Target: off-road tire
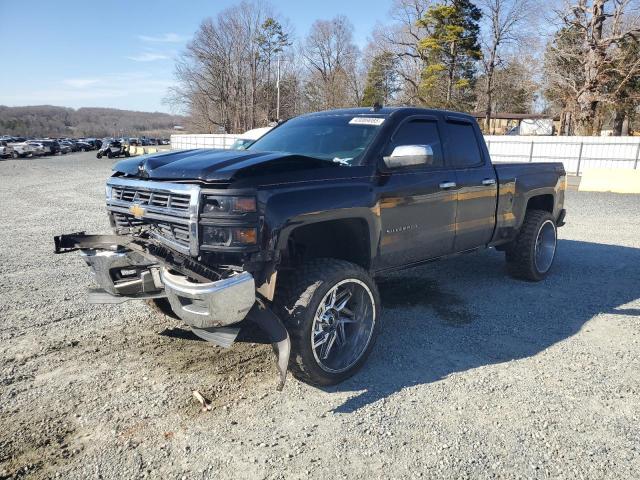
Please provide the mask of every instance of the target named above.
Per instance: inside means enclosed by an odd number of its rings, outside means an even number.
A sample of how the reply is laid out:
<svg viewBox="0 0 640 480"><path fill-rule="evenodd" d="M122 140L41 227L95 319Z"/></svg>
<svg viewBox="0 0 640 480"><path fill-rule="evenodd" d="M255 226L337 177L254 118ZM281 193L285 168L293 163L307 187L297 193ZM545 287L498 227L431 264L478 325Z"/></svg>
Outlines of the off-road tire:
<svg viewBox="0 0 640 480"><path fill-rule="evenodd" d="M103 155L101 155L103 154L99 152L96 154L96 158L99 159L101 159Z"/></svg>
<svg viewBox="0 0 640 480"><path fill-rule="evenodd" d="M541 227L551 220L556 231L556 243L557 241L557 230L554 217L548 212L543 210L527 210L523 223L516 239L505 247L505 253L507 264L507 270L512 277L523 280L535 282L543 280L550 272L551 266L545 271L541 271L537 268L535 258L536 243Z"/></svg>
<svg viewBox="0 0 640 480"><path fill-rule="evenodd" d="M158 298L154 299L149 299L145 300L145 302L151 310L155 313L167 316L174 319L179 319L172 309L168 299L164 298Z"/></svg>
<svg viewBox="0 0 640 480"><path fill-rule="evenodd" d="M114 155L113 153L109 151L107 154L108 158L111 159L115 156Z"/></svg>
<svg viewBox="0 0 640 480"><path fill-rule="evenodd" d="M358 265L339 259L323 258L312 260L304 264L294 272L279 276L274 301L274 310L285 325L291 338L291 354L289 364L290 371L298 379L306 383L319 386L325 386L339 383L355 374L364 364L374 345L380 329L380 298L376 284L367 272ZM359 359L347 370L337 373L328 372L320 367L315 358L312 347L311 332L314 317L320 303L329 290L344 279L358 279L370 289L374 303L375 320L369 342Z"/></svg>

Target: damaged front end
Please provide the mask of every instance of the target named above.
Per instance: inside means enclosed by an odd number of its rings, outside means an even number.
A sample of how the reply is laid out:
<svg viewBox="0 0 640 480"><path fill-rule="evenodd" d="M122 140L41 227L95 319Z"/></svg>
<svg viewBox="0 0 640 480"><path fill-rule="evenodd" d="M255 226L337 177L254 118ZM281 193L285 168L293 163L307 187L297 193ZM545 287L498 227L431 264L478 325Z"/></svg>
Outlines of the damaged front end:
<svg viewBox="0 0 640 480"><path fill-rule="evenodd" d="M279 375L278 390L282 389L285 381L290 349L290 341L286 328L260 295L256 293L256 281L253 274L237 266L212 264L204 261L199 240L200 200L202 196L198 186L175 184L163 184L111 178L107 188L107 204L114 229L120 234L108 235L89 235L81 232L54 237L55 253L64 253L78 250L92 271L99 288L89 289L89 303L119 303L130 300L166 298L174 313L190 327L196 335L212 343L227 348L234 342L244 322L251 321L267 334L276 353ZM110 196L110 189L120 188L117 200ZM204 219L209 225L212 219Z"/></svg>

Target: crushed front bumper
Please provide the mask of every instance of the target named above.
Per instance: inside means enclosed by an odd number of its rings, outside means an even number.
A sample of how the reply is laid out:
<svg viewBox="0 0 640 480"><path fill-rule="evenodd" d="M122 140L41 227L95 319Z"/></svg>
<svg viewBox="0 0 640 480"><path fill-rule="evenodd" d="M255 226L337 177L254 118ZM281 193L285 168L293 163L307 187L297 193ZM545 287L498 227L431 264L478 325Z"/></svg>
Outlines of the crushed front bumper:
<svg viewBox="0 0 640 480"><path fill-rule="evenodd" d="M89 235L80 232L55 237L55 254L79 250L92 271L101 290L90 292L89 299L93 303L116 303L132 299L167 298L175 314L191 327L195 334L212 343L227 348L234 342L240 330L239 323L246 319L258 325L268 336L276 354L279 375L278 390L282 389L285 382L290 351L290 338L282 322L263 301L257 298L254 277L248 272L238 272L226 270L223 274L186 256L157 245L153 240L117 235Z"/></svg>
<svg viewBox="0 0 640 480"><path fill-rule="evenodd" d="M108 250L100 250L82 249L80 254L90 268L95 280L103 291L112 296L123 297L123 301L134 298L154 298L160 295L165 296L162 292L163 286L160 276L160 269L158 265L150 261L141 255L131 251L123 250L112 251ZM100 303L93 301L101 297L95 295L89 296L90 303Z"/></svg>

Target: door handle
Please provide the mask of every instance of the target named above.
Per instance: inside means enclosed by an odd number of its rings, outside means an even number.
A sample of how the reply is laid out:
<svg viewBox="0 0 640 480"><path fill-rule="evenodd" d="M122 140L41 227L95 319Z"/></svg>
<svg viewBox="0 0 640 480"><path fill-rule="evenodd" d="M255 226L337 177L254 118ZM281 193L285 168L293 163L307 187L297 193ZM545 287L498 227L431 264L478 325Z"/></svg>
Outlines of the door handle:
<svg viewBox="0 0 640 480"><path fill-rule="evenodd" d="M484 178L486 179L482 180L482 185L487 186L496 184L496 180L492 178Z"/></svg>
<svg viewBox="0 0 640 480"><path fill-rule="evenodd" d="M455 182L450 182L450 181L448 182L443 182L439 184L440 189L449 189L454 188L457 186Z"/></svg>

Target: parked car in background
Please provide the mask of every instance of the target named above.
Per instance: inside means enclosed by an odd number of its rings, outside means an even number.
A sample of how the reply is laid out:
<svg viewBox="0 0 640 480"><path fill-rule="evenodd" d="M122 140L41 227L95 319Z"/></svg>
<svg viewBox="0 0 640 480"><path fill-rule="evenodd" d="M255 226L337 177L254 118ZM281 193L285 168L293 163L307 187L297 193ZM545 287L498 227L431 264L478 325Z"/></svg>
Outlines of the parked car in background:
<svg viewBox="0 0 640 480"><path fill-rule="evenodd" d="M59 147L60 149L60 153L63 154L71 153L72 149L71 145L67 142L58 142Z"/></svg>
<svg viewBox="0 0 640 480"><path fill-rule="evenodd" d="M39 142L31 140L30 140L26 142L33 150L33 155L38 156L46 155L45 154L46 152L43 144Z"/></svg>
<svg viewBox="0 0 640 480"><path fill-rule="evenodd" d="M84 151L82 152L94 150L95 148L93 145L87 142L83 141L77 141L76 144L78 148L79 151Z"/></svg>
<svg viewBox="0 0 640 480"><path fill-rule="evenodd" d="M93 150L94 149L98 149L100 148L102 144L101 140L93 138L84 138L80 139L81 142L85 142L91 145Z"/></svg>
<svg viewBox="0 0 640 480"><path fill-rule="evenodd" d="M64 140L58 140L58 144L59 143L61 148L61 152L64 154L72 152L77 151L77 149L74 143L70 141Z"/></svg>
<svg viewBox="0 0 640 480"><path fill-rule="evenodd" d="M58 141L45 139L40 141L45 148L45 150L47 150L45 154L48 155L53 155L60 154L61 152L61 147L59 143L57 142Z"/></svg>
<svg viewBox="0 0 640 480"><path fill-rule="evenodd" d="M0 158L9 158L13 157L14 151L13 147L5 140L1 140L3 141L0 141Z"/></svg>
<svg viewBox="0 0 640 480"><path fill-rule="evenodd" d="M255 141L271 130L274 127L261 127L263 128L258 128L247 131L234 141L230 148L236 150L244 150Z"/></svg>
<svg viewBox="0 0 640 480"><path fill-rule="evenodd" d="M170 145L170 139L165 138L161 140L160 144L163 145Z"/></svg>
<svg viewBox="0 0 640 480"><path fill-rule="evenodd" d="M25 158L34 155L35 150L36 149L26 142L20 142L18 143L14 143L10 144L14 150L13 154L13 158L19 158L17 157Z"/></svg>

